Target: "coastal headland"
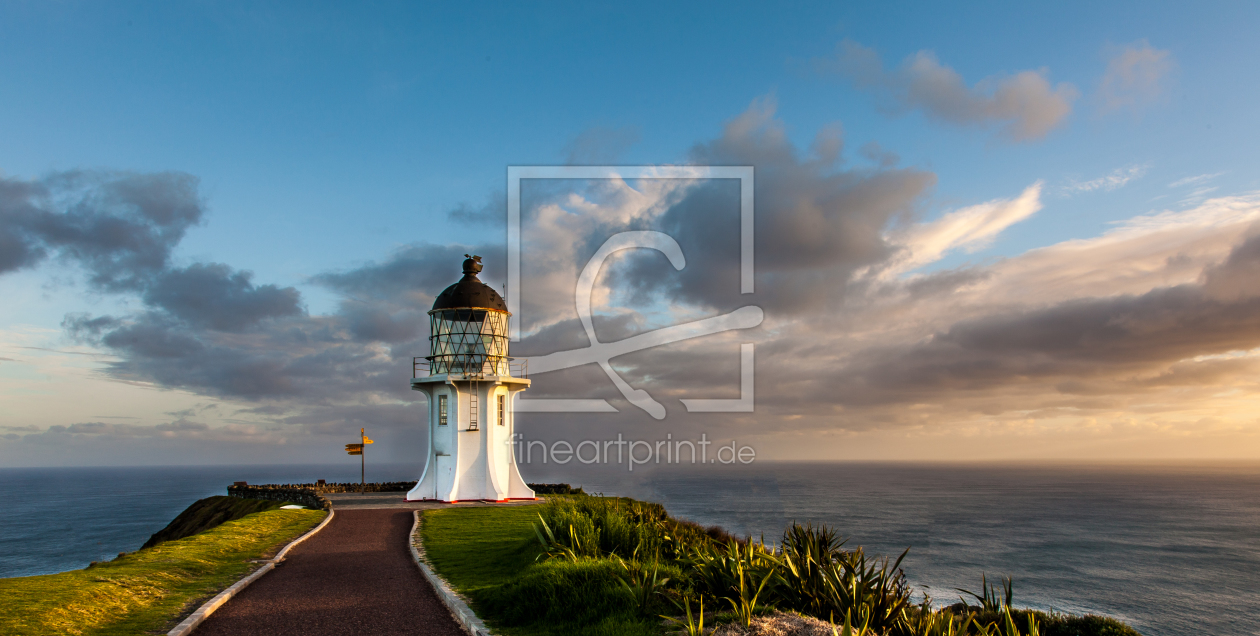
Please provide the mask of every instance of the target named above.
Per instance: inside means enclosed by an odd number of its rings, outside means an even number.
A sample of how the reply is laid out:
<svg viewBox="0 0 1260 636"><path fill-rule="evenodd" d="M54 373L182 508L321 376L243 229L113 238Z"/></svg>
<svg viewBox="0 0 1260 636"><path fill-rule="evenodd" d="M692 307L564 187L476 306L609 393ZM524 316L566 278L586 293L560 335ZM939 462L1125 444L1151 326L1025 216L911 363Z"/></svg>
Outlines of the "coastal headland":
<svg viewBox="0 0 1260 636"><path fill-rule="evenodd" d="M128 634L169 632L208 600L254 571L286 545L336 512L332 520L191 630L193 634L296 633L466 633L420 571L408 546L415 543L425 562L494 634L708 634L727 635L842 633L923 636L938 634L1092 636L1129 636L1138 632L1112 618L1039 612L1016 607L1017 582L985 580L950 606L928 601L906 582L899 557L867 554L826 527L792 524L777 542L756 540L671 517L661 505L624 498L589 496L564 484L532 484L542 500L509 504L406 502L404 484L355 484L236 484L228 488L229 496L198 500L139 550L79 571L1 580L0 631L7 634Z"/></svg>

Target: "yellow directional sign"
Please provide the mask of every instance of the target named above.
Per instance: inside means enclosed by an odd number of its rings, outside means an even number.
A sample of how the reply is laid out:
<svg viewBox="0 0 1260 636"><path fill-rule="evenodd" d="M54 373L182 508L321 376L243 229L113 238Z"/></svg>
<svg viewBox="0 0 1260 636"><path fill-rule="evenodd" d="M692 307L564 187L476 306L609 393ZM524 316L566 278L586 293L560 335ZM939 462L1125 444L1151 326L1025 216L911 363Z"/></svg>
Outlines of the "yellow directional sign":
<svg viewBox="0 0 1260 636"><path fill-rule="evenodd" d="M363 452L363 444L346 444L345 447L346 452L351 455L361 455Z"/></svg>
<svg viewBox="0 0 1260 636"><path fill-rule="evenodd" d="M375 442L365 436L363 438L363 444L372 444Z"/></svg>

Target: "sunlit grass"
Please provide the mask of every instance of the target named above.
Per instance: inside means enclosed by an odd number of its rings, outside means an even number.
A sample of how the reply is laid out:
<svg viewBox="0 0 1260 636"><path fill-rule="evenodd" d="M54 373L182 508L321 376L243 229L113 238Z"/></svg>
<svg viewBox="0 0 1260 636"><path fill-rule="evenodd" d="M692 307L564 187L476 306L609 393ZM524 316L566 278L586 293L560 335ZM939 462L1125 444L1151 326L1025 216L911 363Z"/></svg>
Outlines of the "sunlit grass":
<svg viewBox="0 0 1260 636"><path fill-rule="evenodd" d="M279 548L320 522L327 512L306 510L273 510L226 522L201 534L168 542L83 569L49 575L0 579L0 633L10 635L72 634L76 635L165 633L200 604L261 565L249 560L270 558Z"/></svg>
<svg viewBox="0 0 1260 636"><path fill-rule="evenodd" d="M422 532L426 555L439 575L470 600L474 610L495 632L509 636L579 635L619 636L660 633L659 621L639 616L632 597L620 584L625 569L615 560L586 558L570 561L555 559L538 562L537 557L544 552L534 532L540 506L457 508L425 511Z"/></svg>

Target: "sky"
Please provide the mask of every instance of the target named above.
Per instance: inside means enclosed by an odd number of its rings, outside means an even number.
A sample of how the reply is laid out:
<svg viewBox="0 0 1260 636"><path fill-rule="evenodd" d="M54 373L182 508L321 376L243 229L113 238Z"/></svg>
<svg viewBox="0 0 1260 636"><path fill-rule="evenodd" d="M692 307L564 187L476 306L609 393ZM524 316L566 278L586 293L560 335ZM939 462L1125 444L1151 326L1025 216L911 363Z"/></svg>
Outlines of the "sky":
<svg viewBox="0 0 1260 636"><path fill-rule="evenodd" d="M521 182L520 358L588 347L574 302L579 274L606 240L629 229L667 234L686 257L678 270L657 250L619 251L600 271L591 297L598 340L610 343L755 305L765 317L756 326L624 353L611 361L618 375L665 407L661 420L627 400L596 364L534 374L526 398L606 399L616 413L519 413L518 430L530 440L717 438L755 447L758 459L1151 461L1260 458L1260 162L1256 156L1260 9L1254 3L852 3L526 4L467 6L409 3L0 3L0 264L0 466L342 463L341 446L367 427L381 460L421 463L425 452L424 398L409 389L412 357L428 354L428 310L436 294L457 279L464 253L483 254L488 284L506 284L509 166L752 166L755 177L755 292L740 294L739 182L721 179L570 179ZM690 413L679 400L740 398L740 344L755 348L753 412Z"/></svg>

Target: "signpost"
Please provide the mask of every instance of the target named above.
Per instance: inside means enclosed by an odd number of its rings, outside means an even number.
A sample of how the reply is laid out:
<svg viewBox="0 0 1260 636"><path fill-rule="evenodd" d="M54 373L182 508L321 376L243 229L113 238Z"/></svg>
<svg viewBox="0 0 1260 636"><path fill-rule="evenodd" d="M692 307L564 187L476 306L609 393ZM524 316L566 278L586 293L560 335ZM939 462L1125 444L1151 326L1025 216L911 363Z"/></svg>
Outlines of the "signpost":
<svg viewBox="0 0 1260 636"><path fill-rule="evenodd" d="M361 458L361 494L365 493L365 465L364 450L366 445L374 443L374 441L366 437L364 428L361 428L361 442L356 444L345 444L345 450L350 455L359 455Z"/></svg>

